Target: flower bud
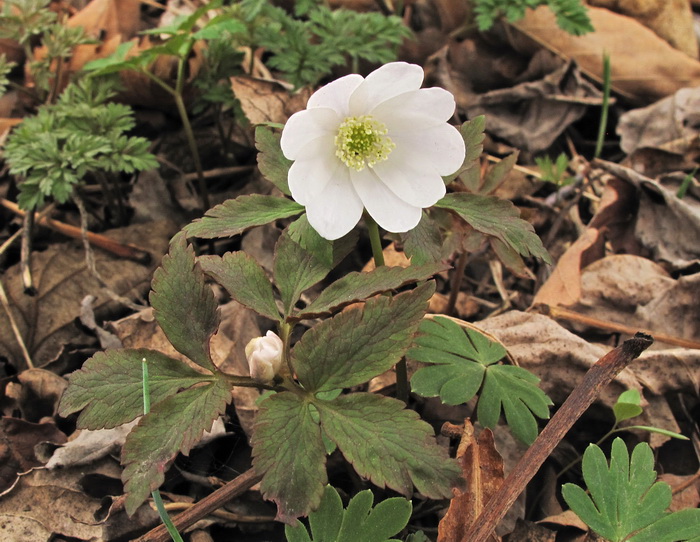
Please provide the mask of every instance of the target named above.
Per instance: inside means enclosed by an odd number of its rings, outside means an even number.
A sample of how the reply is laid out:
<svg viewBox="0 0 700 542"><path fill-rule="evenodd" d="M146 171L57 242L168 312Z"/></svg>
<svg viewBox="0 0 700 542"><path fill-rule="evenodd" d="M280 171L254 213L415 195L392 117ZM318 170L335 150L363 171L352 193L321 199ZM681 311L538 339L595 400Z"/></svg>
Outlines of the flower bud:
<svg viewBox="0 0 700 542"><path fill-rule="evenodd" d="M283 350L284 347L283 342L274 332L268 331L264 337L258 337L251 340L247 345L245 349L245 353L249 366L251 378L256 381L263 383L272 381L281 367Z"/></svg>

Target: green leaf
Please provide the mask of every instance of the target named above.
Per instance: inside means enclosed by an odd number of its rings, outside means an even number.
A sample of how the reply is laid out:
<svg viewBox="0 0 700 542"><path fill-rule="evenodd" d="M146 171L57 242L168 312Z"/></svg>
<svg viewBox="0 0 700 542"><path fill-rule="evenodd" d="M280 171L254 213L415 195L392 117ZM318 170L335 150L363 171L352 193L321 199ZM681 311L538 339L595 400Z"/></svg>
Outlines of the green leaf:
<svg viewBox="0 0 700 542"><path fill-rule="evenodd" d="M312 302L304 309L294 316L300 318L313 318L333 312L350 303L366 299L379 293L399 288L408 284L428 279L439 272L449 267L444 264L429 263L424 265L413 265L406 268L382 266L368 272L351 272L330 285Z"/></svg>
<svg viewBox="0 0 700 542"><path fill-rule="evenodd" d="M289 391L271 395L261 403L255 426L255 430L251 441L253 449L253 465L257 473L263 476L260 488L265 498L276 502L278 507L277 520L293 525L297 517L307 514L319 505L327 479L327 475L325 467L326 455L319 426L312 418L310 404L302 397Z"/></svg>
<svg viewBox="0 0 700 542"><path fill-rule="evenodd" d="M288 186L288 172L293 162L285 157L281 149L280 142L281 134L274 131L269 127L265 126L257 126L255 130L255 144L258 151L257 160L259 170L266 179L274 184L280 191L289 196L292 196Z"/></svg>
<svg viewBox="0 0 700 542"><path fill-rule="evenodd" d="M507 422L515 435L529 445L537 437L537 424L534 416L548 419L551 401L537 386L538 378L522 368L495 364L507 354L503 346L471 328L464 329L447 318L435 317L421 323L419 330L422 334L416 340L416 346L406 354L411 359L432 365L417 370L410 381L413 392L428 397L439 396L444 403L454 405L467 402L481 389L477 410L479 422L486 427L493 428L497 423L503 408Z"/></svg>
<svg viewBox="0 0 700 542"><path fill-rule="evenodd" d="M641 399L639 391L635 389L631 389L624 392L619 396L617 401L613 408L616 424L624 420L630 419L638 416L644 411L640 405Z"/></svg>
<svg viewBox="0 0 700 542"><path fill-rule="evenodd" d="M77 427L93 430L112 428L131 421L143 414L142 360L146 358L149 368L151 400L154 405L181 390L205 381L210 381L212 377L197 372L183 363L156 351L144 349L137 350L110 350L99 352L85 362L81 369L71 374L68 386L61 399L58 412L63 417L82 409L77 421Z"/></svg>
<svg viewBox="0 0 700 542"><path fill-rule="evenodd" d="M418 531L416 532L411 534L406 538L405 542L431 542L431 541L423 531Z"/></svg>
<svg viewBox="0 0 700 542"><path fill-rule="evenodd" d="M484 132L485 128L485 115L480 115L462 124L459 130L464 140L466 149L465 158L462 166L453 174L444 178L448 183L459 177L460 177L464 185L473 193L477 193L480 185L480 168L479 159L483 151L483 143L485 136Z"/></svg>
<svg viewBox="0 0 700 542"><path fill-rule="evenodd" d="M497 189L505 180L507 175L516 163L520 151L515 151L492 166L485 175L479 190L479 194L485 195L490 193Z"/></svg>
<svg viewBox="0 0 700 542"><path fill-rule="evenodd" d="M368 393L352 393L327 402L318 400L314 402L319 412L323 430L338 447L360 476L367 478L379 487L388 487L410 497L413 493L413 485L422 494L429 498L438 499L452 497L451 488L460 475L460 469L456 462L449 458L446 450L436 444L431 426L420 420L416 411L404 409L405 404L398 400Z"/></svg>
<svg viewBox="0 0 700 542"><path fill-rule="evenodd" d="M410 345L417 327L427 308L427 303L435 288L434 282L429 282L411 291L400 294L395 297L382 296L369 300L363 308L353 308L324 321L307 331L291 351L291 361L299 380L306 389L313 392L326 391L358 385L389 369L400 360Z"/></svg>
<svg viewBox="0 0 700 542"><path fill-rule="evenodd" d="M549 417L549 407L553 404L543 391L537 387L539 380L535 375L520 367L508 365L493 365L487 369L482 390L477 407L477 413L479 421L483 425L492 429L496 426L502 408L508 424L515 436L528 445L533 443L538 433L538 427L534 416L545 419Z"/></svg>
<svg viewBox="0 0 700 542"><path fill-rule="evenodd" d="M306 214L303 214L289 226L289 235L291 239L297 243L305 250L313 255L318 261L332 269L336 266L349 254L355 249L359 235L356 228L338 240L332 241L327 240L319 235L317 231L309 224Z"/></svg>
<svg viewBox="0 0 700 542"><path fill-rule="evenodd" d="M342 502L338 493L332 486L327 485L319 508L310 514L309 521L313 538L310 538L306 529L302 524L295 527L285 526L285 532L288 542L302 541L327 542L389 542L389 538L403 529L409 520L412 509L410 501L400 497L386 499L372 509L373 497L371 490L361 491L351 499L346 510L343 510Z"/></svg>
<svg viewBox="0 0 700 542"><path fill-rule="evenodd" d="M218 328L219 320L218 306L211 288L205 283L205 276L195 257L192 247L188 245L183 234L179 233L171 241L169 253L163 258L162 265L154 274L150 299L157 322L175 349L199 365L214 372L216 368L210 358L209 341Z"/></svg>
<svg viewBox="0 0 700 542"><path fill-rule="evenodd" d="M178 452L187 455L191 449L199 440L205 431L210 430L214 420L224 413L226 406L231 400L230 385L221 378L206 385L194 387L170 397L154 405L149 414L145 415L130 433L122 450L122 463L125 467L122 475L127 495L125 505L127 513L131 516L150 494L162 484L167 466Z"/></svg>
<svg viewBox="0 0 700 542"><path fill-rule="evenodd" d="M223 257L213 256L201 256L198 260L204 271L213 278L228 291L232 298L261 315L273 320L278 321L280 317L275 300L271 283L262 267L250 256L242 252L228 252Z"/></svg>
<svg viewBox="0 0 700 542"><path fill-rule="evenodd" d="M541 240L536 234L532 225L519 217L519 211L511 202L492 196L462 193L450 193L437 203L436 207L453 210L476 230L483 233L497 238L523 256L533 256L541 259L547 263L552 263L551 258L542 244Z"/></svg>
<svg viewBox="0 0 700 542"><path fill-rule="evenodd" d="M671 490L667 483L661 482L654 483L657 473L653 470L654 458L649 444L641 443L636 446L630 459L625 443L619 437L613 441L609 468L605 456L600 448L593 444L589 445L583 457L583 475L590 492L589 497L582 488L573 484L565 484L562 488L563 497L575 513L592 529L605 538L615 542L626 540L628 536L653 524L665 516L665 511L671 503ZM666 540L664 537L655 540Z"/></svg>
<svg viewBox="0 0 700 542"><path fill-rule="evenodd" d="M440 260L442 253L442 235L437 224L427 213L423 212L422 217L418 225L407 233L401 235L404 247L404 251L407 257L411 258L411 265L419 265Z"/></svg>
<svg viewBox="0 0 700 542"><path fill-rule="evenodd" d="M208 239L235 236L253 227L267 224L277 220L300 214L305 208L289 199L257 194L253 194L231 199L207 211L205 216L192 222L183 229L189 237L196 237Z"/></svg>
<svg viewBox="0 0 700 542"><path fill-rule="evenodd" d="M323 279L332 268L327 264L318 260L314 254L306 250L289 236L289 232L284 232L278 240L275 249L273 272L275 283L280 291L285 318L291 315L297 302L304 291Z"/></svg>
<svg viewBox="0 0 700 542"><path fill-rule="evenodd" d="M696 542L700 539L700 509L697 508L693 509L688 508L668 514L651 525L643 529L628 540L631 542L671 542L692 540Z"/></svg>

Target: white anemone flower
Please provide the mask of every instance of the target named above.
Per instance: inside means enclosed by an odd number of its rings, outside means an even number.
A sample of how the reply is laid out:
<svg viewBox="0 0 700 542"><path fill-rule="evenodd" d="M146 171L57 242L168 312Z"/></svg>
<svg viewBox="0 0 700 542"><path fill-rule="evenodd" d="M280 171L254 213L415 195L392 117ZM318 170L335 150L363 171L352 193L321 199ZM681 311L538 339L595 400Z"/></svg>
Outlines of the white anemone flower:
<svg viewBox="0 0 700 542"><path fill-rule="evenodd" d="M357 74L342 77L321 88L310 97L306 109L291 116L281 135L281 148L287 158L294 161L289 171L288 182L293 199L305 207L309 223L324 239L335 240L348 233L359 222L364 208L383 229L392 232L407 232L419 223L423 209L432 206L446 194L443 176L453 173L463 164L466 147L458 130L447 123L455 111L455 100L451 93L441 88L420 88L425 74L420 66L401 62L383 65L365 78Z"/></svg>

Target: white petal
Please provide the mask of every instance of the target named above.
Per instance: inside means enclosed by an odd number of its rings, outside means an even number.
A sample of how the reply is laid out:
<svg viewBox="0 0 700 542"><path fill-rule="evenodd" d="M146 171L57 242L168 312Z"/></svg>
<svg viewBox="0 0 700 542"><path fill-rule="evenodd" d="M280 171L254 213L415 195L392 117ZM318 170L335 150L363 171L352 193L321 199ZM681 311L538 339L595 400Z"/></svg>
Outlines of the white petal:
<svg viewBox="0 0 700 542"><path fill-rule="evenodd" d="M297 112L290 117L283 130L280 143L284 156L291 160L295 160L307 144L314 139L325 136L333 139L342 120L334 110L329 108L316 108Z"/></svg>
<svg viewBox="0 0 700 542"><path fill-rule="evenodd" d="M401 148L401 154L412 156L414 165L422 171L434 171L440 175L448 175L455 172L463 163L465 155L465 146L463 138L456 128L447 124L443 124L434 127L411 131L407 130L400 133L389 133L389 136L396 145L397 149ZM396 149L389 157L390 161Z"/></svg>
<svg viewBox="0 0 700 542"><path fill-rule="evenodd" d="M430 88L407 92L383 102L373 109L370 114L387 125L390 131L409 130L421 127L430 127L447 122L454 115L455 101L451 93L441 88Z"/></svg>
<svg viewBox="0 0 700 542"><path fill-rule="evenodd" d="M324 238L330 240L335 240L350 232L359 221L363 210L363 204L354 189L350 181L348 168L344 167L339 169L334 177L326 186L323 191L310 201L306 206L307 217L312 227Z"/></svg>
<svg viewBox="0 0 700 542"><path fill-rule="evenodd" d="M352 183L364 206L373 219L383 228L390 232L405 232L414 228L420 220L422 212L421 208L411 205L392 192L377 176L370 167L360 171L349 170Z"/></svg>
<svg viewBox="0 0 700 542"><path fill-rule="evenodd" d="M424 77L423 71L420 66L403 62L394 62L382 66L368 75L366 79L359 85L350 98L350 114L355 115L367 114L381 103L394 97L407 92L419 89Z"/></svg>
<svg viewBox="0 0 700 542"><path fill-rule="evenodd" d="M399 153L399 149L395 149L387 160L379 163L374 166L375 173L384 184L401 199L410 205L422 208L431 207L444 196L446 191L443 179L434 169L428 170L422 170L417 166L421 163L408 155L403 160Z"/></svg>
<svg viewBox="0 0 700 542"><path fill-rule="evenodd" d="M288 183L293 199L302 205L305 205L324 190L329 181L335 176L338 169L346 166L334 155L335 147L333 141L325 136L311 141L300 154L298 158L292 165L288 173Z"/></svg>
<svg viewBox="0 0 700 542"><path fill-rule="evenodd" d="M350 97L353 92L362 82L364 78L357 74L352 74L340 78L326 85L315 92L308 101L307 108L327 107L333 109L340 114L343 118L349 115L349 103Z"/></svg>

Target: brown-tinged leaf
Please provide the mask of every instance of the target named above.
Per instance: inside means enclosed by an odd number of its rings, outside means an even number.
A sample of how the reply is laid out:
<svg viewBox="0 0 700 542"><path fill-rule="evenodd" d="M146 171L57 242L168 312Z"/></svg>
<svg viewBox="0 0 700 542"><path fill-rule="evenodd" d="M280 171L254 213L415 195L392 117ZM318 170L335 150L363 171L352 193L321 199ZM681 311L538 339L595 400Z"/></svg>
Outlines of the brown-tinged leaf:
<svg viewBox="0 0 700 542"><path fill-rule="evenodd" d="M524 19L512 25L539 44L567 59L574 59L586 74L600 81L602 77L603 53L609 54L612 60L612 84L613 90L631 99L643 102L656 101L684 87L700 86L700 62L677 50L640 23L628 17L600 8L590 7L588 11L595 32L579 37L573 36L557 27L554 14L546 5L534 10L528 10Z"/></svg>
<svg viewBox="0 0 700 542"><path fill-rule="evenodd" d="M490 498L500 486L504 478L503 460L496 449L492 431L484 428L477 440L474 435L474 429L469 419L466 419L461 440L457 452L457 458L467 484L465 490L458 489L452 490L456 494L452 499L447 513L440 522L438 528L438 542L449 542L462 540L475 520L479 515Z"/></svg>
<svg viewBox="0 0 700 542"><path fill-rule="evenodd" d="M66 442L66 436L52 423L35 424L17 418L3 417L0 421L0 446L2 461L0 468L0 492L7 490L15 481L18 474L43 464L36 456L34 450L35 445L41 442L48 441L58 444Z"/></svg>
<svg viewBox="0 0 700 542"><path fill-rule="evenodd" d="M35 368L26 370L17 375L18 385L8 385L7 394L15 398L23 419L32 422L39 422L45 417L51 417L56 413L59 400L67 385L67 381L62 377L48 370Z"/></svg>
<svg viewBox="0 0 700 542"><path fill-rule="evenodd" d="M231 86L236 98L240 101L243 111L251 124L276 123L284 124L292 114L305 108L307 102L312 92L311 88L302 88L298 93L292 94L278 82L270 81L244 76L231 77Z"/></svg>
<svg viewBox="0 0 700 542"><path fill-rule="evenodd" d="M10 267L2 277L13 315L35 365L41 365L54 358L67 343L81 339L81 334L74 322L80 313L80 302L89 293L97 296L94 307L98 318L114 309L114 305L87 269L81 243L77 241L56 243L43 252L33 253L32 271L38 295L30 296L24 294L20 273L19 265ZM119 241L134 244L148 250L152 256L152 262L146 266L110 255L98 249L94 251L97 269L114 292L126 297L138 297L148 290L153 271L160 261L175 227L170 221L136 225L109 231L104 234ZM23 367L23 358L7 319L5 311L0 311L0 355L7 357L15 366Z"/></svg>

